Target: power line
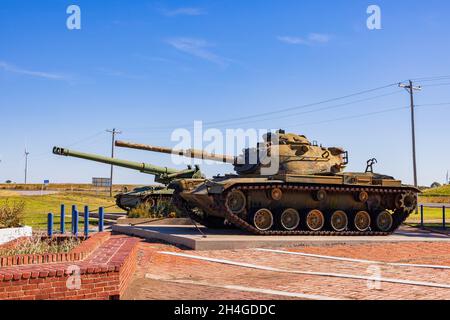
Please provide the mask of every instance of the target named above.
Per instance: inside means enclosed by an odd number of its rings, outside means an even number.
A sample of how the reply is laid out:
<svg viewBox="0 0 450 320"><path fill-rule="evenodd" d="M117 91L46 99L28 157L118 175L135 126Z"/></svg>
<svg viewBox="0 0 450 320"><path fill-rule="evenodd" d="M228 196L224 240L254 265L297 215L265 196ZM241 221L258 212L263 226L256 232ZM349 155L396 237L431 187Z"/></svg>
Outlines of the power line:
<svg viewBox="0 0 450 320"><path fill-rule="evenodd" d="M104 131L100 131L96 133L87 137L81 139L69 145L67 145L67 147L71 147L76 145L90 140L97 137L98 136L104 133Z"/></svg>
<svg viewBox="0 0 450 320"><path fill-rule="evenodd" d="M258 118L264 116L270 115L287 112L291 111L328 103L345 99L356 96L365 94L384 89L397 85L399 83L393 83L386 85L361 91L346 95L316 102L297 106L293 107L277 109L276 111L267 112L256 114L240 117L232 118L221 120L205 122L202 124L210 125L223 124L231 122L249 119ZM148 129L152 131L156 130L161 129L167 130L168 129L165 125L164 127L155 127L147 128L149 127L135 128L126 128L129 130L144 129ZM173 127L192 127L191 124L180 124Z"/></svg>
<svg viewBox="0 0 450 320"><path fill-rule="evenodd" d="M437 84L425 85L421 87L433 87L446 86L450 85L450 83L439 83Z"/></svg>
<svg viewBox="0 0 450 320"><path fill-rule="evenodd" d="M383 97L399 94L398 90L394 92L392 92L385 94L379 95L367 98L344 103L320 108L307 111L299 112L294 113L285 115L255 120L253 120L242 122L233 123L233 125L238 125L242 124L259 122L266 121L270 121L282 119L300 115L308 114L329 110L340 108L350 105L377 99Z"/></svg>
<svg viewBox="0 0 450 320"><path fill-rule="evenodd" d="M258 122L276 119L288 118L297 115L317 112L340 107L383 97L398 94L398 91L392 92L358 100L349 102L308 111L292 113L269 118L255 119L265 115L277 114L295 110L302 109L335 101L350 97L359 95L363 93L367 93L392 86L392 85L386 86L360 92L345 96L313 103L290 108L280 109L276 111L263 113L256 115L242 117L224 120L203 122L203 126L210 127L214 126L216 127ZM171 129L167 127L142 127L140 128L128 128L130 131L144 129L154 132L157 131L166 131ZM191 128L193 127L191 123L187 124L180 124L172 127L172 128L177 127ZM239 121L247 119L249 121Z"/></svg>
<svg viewBox="0 0 450 320"><path fill-rule="evenodd" d="M299 126L303 126L319 124L326 123L335 122L352 119L373 116L371 115L376 115L401 110L410 108L410 106L405 106L401 107L395 107L384 109L377 111L360 114L352 116L349 116L317 121L313 122L308 122L292 125L283 126L283 128L291 128ZM425 104L415 105L415 108L429 107L436 106L442 106L446 105L450 106L450 102L445 102L447 103L443 103Z"/></svg>
<svg viewBox="0 0 450 320"><path fill-rule="evenodd" d="M303 126L315 124L319 124L333 122L352 119L370 116L385 113L391 112L399 110L409 108L406 106L402 107L398 107L380 110L381 111L377 111L351 116L336 118L327 120L323 120L314 122L310 122L298 124L295 126ZM289 127L294 127L292 126L286 126Z"/></svg>
<svg viewBox="0 0 450 320"><path fill-rule="evenodd" d="M394 86L396 84L391 84L383 86L354 93L346 95L317 102L288 108L280 109L274 111L262 113L255 115L251 115L242 117L238 117L233 119L221 120L217 121L207 122L207 124L212 124L228 122L236 120L252 119L251 118L263 116L275 114L282 112L286 112L294 110L301 109L309 107L323 104L348 98L376 91Z"/></svg>
<svg viewBox="0 0 450 320"><path fill-rule="evenodd" d="M77 145L81 143L89 141L95 138L104 133L104 131L101 131L94 134L76 141L68 145L65 146L68 148ZM42 157L46 157L50 156L50 153L46 151L47 152L43 152L33 155L32 157L33 159L37 159Z"/></svg>
<svg viewBox="0 0 450 320"><path fill-rule="evenodd" d="M410 80L412 81L416 81L425 82L441 80L445 79L449 79L450 77L450 75L443 75L439 76L428 77L416 78Z"/></svg>
<svg viewBox="0 0 450 320"><path fill-rule="evenodd" d="M279 109L275 111L267 112L246 116L214 121L203 122L203 125L211 127L214 126L218 127L223 126L230 125L243 124L251 122L258 122L276 119L288 118L292 116L292 114L282 115L275 117L260 119L257 118L269 115L284 113L295 110L302 109L344 99L355 96L365 94L398 85L398 83L394 83L366 90L365 90L342 96L321 101L292 107ZM155 127L127 128L131 131L141 129L153 132L171 130L166 126L162 127ZM445 75L443 76L425 77L413 79L413 80L432 81L437 81L449 78L450 80L450 75ZM192 128L192 123L187 124L174 125L172 128L179 127L188 128ZM391 94L387 94L366 99L370 100L378 97L390 95ZM358 101L348 103L348 104L366 101L364 98ZM426 85L431 86L450 85L450 83L448 84ZM328 106L327 108L315 109L318 111L328 110ZM293 115L304 114L302 113L294 113ZM313 110L305 113L317 112ZM243 123L242 120L249 120ZM330 110L335 106L331 106ZM340 104L336 107L342 106Z"/></svg>

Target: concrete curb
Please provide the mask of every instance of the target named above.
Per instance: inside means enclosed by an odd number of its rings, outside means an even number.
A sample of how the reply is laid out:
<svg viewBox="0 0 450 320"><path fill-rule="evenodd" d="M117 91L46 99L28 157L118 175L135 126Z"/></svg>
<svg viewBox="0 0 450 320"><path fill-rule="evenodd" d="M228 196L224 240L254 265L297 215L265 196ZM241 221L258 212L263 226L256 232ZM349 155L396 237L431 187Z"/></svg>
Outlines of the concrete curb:
<svg viewBox="0 0 450 320"><path fill-rule="evenodd" d="M153 239L162 240L172 244L178 245L182 245L191 249L197 250L196 240L189 238L181 236L174 235L153 230L148 230L137 227L125 225L116 225L118 224L112 226L112 231L115 232L132 236L135 236L146 239Z"/></svg>
<svg viewBox="0 0 450 320"><path fill-rule="evenodd" d="M446 237L439 237L439 235L417 234L412 231L400 231L394 235L381 237L377 236L348 237L344 236L326 237L328 236L257 236L240 233L232 230L208 230L206 227L201 229L208 237L204 237L192 226L180 226L142 225L138 226L120 225L112 225L112 231L115 232L147 239L155 239L164 241L172 244L184 246L194 250L226 250L258 248L296 247L310 245L308 246L341 245L351 245L369 243L387 243L410 242L450 242L450 238Z"/></svg>
<svg viewBox="0 0 450 320"><path fill-rule="evenodd" d="M3 244L22 237L28 237L32 236L32 227L26 226L24 226L24 227L0 229L0 244Z"/></svg>

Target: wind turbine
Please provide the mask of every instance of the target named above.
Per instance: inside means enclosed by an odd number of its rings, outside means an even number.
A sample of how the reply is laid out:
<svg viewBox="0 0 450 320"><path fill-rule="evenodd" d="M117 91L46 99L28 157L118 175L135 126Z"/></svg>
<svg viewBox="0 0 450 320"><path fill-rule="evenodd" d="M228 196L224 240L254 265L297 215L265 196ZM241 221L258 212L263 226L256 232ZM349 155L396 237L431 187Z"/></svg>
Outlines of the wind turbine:
<svg viewBox="0 0 450 320"><path fill-rule="evenodd" d="M25 177L24 181L26 185L27 183L27 179L28 163L28 156L30 153L28 152L26 146L25 148L25 154L24 152L25 158Z"/></svg>

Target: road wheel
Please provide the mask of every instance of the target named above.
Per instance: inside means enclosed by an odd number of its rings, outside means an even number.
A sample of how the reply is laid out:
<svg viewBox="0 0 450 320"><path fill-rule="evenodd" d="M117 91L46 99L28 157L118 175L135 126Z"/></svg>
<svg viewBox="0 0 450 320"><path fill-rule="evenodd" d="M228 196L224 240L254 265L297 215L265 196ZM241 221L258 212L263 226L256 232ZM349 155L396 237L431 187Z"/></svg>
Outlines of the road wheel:
<svg viewBox="0 0 450 320"><path fill-rule="evenodd" d="M376 221L376 225L377 229L383 232L387 232L391 229L393 222L393 218L391 214L386 210L384 210L377 215Z"/></svg>
<svg viewBox="0 0 450 320"><path fill-rule="evenodd" d="M366 231L370 228L371 220L369 213L365 211L361 211L357 212L354 218L354 226L357 231L361 231L362 232Z"/></svg>
<svg viewBox="0 0 450 320"><path fill-rule="evenodd" d="M324 225L325 221L325 219L323 213L319 210L312 210L307 214L306 219L306 224L309 229L313 231L318 231L322 229Z"/></svg>
<svg viewBox="0 0 450 320"><path fill-rule="evenodd" d="M290 208L285 210L282 212L281 217L280 221L282 226L285 230L291 231L294 230L299 226L300 220L300 216L298 211L294 209Z"/></svg>
<svg viewBox="0 0 450 320"><path fill-rule="evenodd" d="M268 209L264 208L259 210L254 214L253 219L253 223L256 228L261 231L265 231L269 230L273 227L274 221L273 215L271 211Z"/></svg>
<svg viewBox="0 0 450 320"><path fill-rule="evenodd" d="M339 210L334 212L331 216L330 221L331 227L336 231L343 231L347 229L348 223L348 219L347 214L343 211Z"/></svg>
<svg viewBox="0 0 450 320"><path fill-rule="evenodd" d="M243 192L239 190L235 190L227 194L225 204L228 210L234 214L238 214L244 211L244 210L246 206L246 198Z"/></svg>

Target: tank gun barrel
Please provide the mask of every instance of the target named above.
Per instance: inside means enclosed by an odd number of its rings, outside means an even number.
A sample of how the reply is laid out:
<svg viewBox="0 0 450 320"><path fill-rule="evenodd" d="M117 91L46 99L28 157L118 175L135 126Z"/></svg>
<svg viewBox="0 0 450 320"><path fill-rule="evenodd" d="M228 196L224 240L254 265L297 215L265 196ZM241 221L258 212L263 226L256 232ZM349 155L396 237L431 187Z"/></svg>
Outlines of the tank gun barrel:
<svg viewBox="0 0 450 320"><path fill-rule="evenodd" d="M210 160L227 163L234 164L236 163L236 158L232 156L224 155L218 155L206 152L202 150L188 149L184 150L180 149L175 149L150 145L133 143L122 141L116 141L115 144L118 147L122 147L142 150L156 152L161 153L172 154L185 157L202 159L206 160Z"/></svg>
<svg viewBox="0 0 450 320"><path fill-rule="evenodd" d="M191 166L184 170L178 170L165 167L161 167L150 164L124 160L76 151L60 147L53 147L53 154L64 156L69 156L102 163L109 164L130 169L137 170L143 173L155 175L155 181L167 184L172 180L178 178L187 178L194 176L195 173L199 172L198 166L192 170Z"/></svg>

